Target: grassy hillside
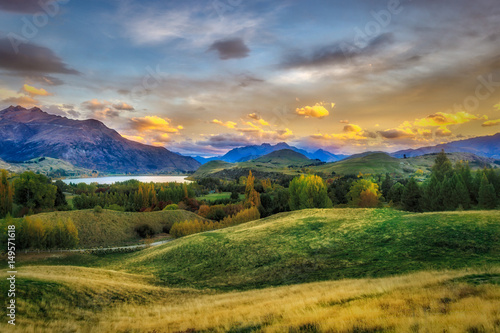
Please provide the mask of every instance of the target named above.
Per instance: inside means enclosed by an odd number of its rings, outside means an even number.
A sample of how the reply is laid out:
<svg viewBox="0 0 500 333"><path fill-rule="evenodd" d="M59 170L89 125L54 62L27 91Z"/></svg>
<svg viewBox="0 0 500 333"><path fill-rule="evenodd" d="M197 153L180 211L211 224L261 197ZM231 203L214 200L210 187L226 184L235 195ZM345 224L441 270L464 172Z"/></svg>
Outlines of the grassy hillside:
<svg viewBox="0 0 500 333"><path fill-rule="evenodd" d="M298 165L306 163L306 164L311 163L311 160L303 154L296 152L290 149L282 149L284 150L279 150L268 154L258 158L251 162L258 163L269 163L277 165L291 165L295 164Z"/></svg>
<svg viewBox="0 0 500 333"><path fill-rule="evenodd" d="M211 161L204 164L200 166L196 172L188 178L196 179L206 177L210 177L210 175L216 172L224 170L230 168L234 166L234 164L232 163L217 160L215 161Z"/></svg>
<svg viewBox="0 0 500 333"><path fill-rule="evenodd" d="M43 221L54 223L59 219L65 220L71 218L78 230L80 242L78 246L83 248L92 247L122 245L138 242L140 238L133 229L138 224L146 223L152 227L158 233L162 232L163 226L167 225L171 226L176 222L195 218L202 219L198 215L184 210L164 211L145 213L120 212L109 210L104 210L98 213L93 210L79 210L75 211L53 212L34 215L33 218L39 218Z"/></svg>
<svg viewBox="0 0 500 333"><path fill-rule="evenodd" d="M472 269L441 272L423 272L395 277L321 282L240 292L218 293L185 289L174 289L158 286L148 275L137 275L101 269L53 266L33 266L19 269L17 288L18 311L16 332L116 332L250 332L255 331L278 332L337 332L341 333L368 332L495 332L500 329L500 269ZM5 295L7 291L7 282L3 271L0 282L0 292ZM0 331L11 332L11 328L3 320L0 324Z"/></svg>
<svg viewBox="0 0 500 333"><path fill-rule="evenodd" d="M137 273L152 274L168 286L225 289L246 289L345 278L377 277L420 270L469 267L487 264L500 264L500 211L441 212L437 213L412 214L398 211L379 209L326 209L322 210L307 210L280 214L231 228L189 236L164 245L129 255L113 267Z"/></svg>
<svg viewBox="0 0 500 333"><path fill-rule="evenodd" d="M92 170L76 167L70 163L63 160L46 157L32 159L21 163L8 163L0 159L0 169L5 169L13 172L20 173L26 171L32 171L55 177L60 177L88 175L92 175Z"/></svg>
<svg viewBox="0 0 500 333"><path fill-rule="evenodd" d="M323 172L330 175L333 172L340 175L351 174L359 174L360 172L364 174L404 173L413 173L418 169L404 160L392 157L385 153L375 153L359 157L351 158L336 162L313 167L315 171Z"/></svg>

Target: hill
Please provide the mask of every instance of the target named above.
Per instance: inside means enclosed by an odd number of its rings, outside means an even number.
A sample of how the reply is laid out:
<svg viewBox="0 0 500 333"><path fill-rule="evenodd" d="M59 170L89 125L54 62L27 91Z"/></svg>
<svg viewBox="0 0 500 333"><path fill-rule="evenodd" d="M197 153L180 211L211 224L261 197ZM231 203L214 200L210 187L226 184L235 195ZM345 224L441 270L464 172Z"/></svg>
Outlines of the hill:
<svg viewBox="0 0 500 333"><path fill-rule="evenodd" d="M298 165L306 163L311 163L311 160L309 158L302 154L290 149L283 149L281 150L275 151L263 156L256 159L252 160L253 163L269 163L277 165L289 165L296 164Z"/></svg>
<svg viewBox="0 0 500 333"><path fill-rule="evenodd" d="M174 223L191 219L204 219L199 216L185 210L163 211L144 213L121 212L109 210L104 210L99 213L92 210L79 210L75 211L66 211L45 213L34 215L33 218L38 219L48 223L57 223L58 219L65 221L69 218L72 219L78 231L80 248L120 246L138 242L141 238L135 233L134 227L140 224L147 224L153 228L156 233L161 233L164 226L171 227Z"/></svg>
<svg viewBox="0 0 500 333"><path fill-rule="evenodd" d="M234 148L224 155L209 158L205 158L198 156L193 157L202 164L215 160L219 160L231 163L244 162L256 159L273 152L286 149L294 151L303 155L311 159L317 159L324 162L328 162L337 161L343 159L347 155L336 155L321 149L311 153L303 149L288 145L287 143L282 142L275 145L273 145L266 143L260 145L256 145Z"/></svg>
<svg viewBox="0 0 500 333"><path fill-rule="evenodd" d="M196 170L200 164L192 158L175 154L162 147L149 146L123 138L119 133L105 126L102 122L92 119L80 121L49 114L38 108L26 109L19 106L12 106L0 112L0 157L7 162L23 162L34 158L47 157L64 160L78 167L110 173L157 173L179 171L183 172Z"/></svg>
<svg viewBox="0 0 500 333"><path fill-rule="evenodd" d="M404 156L411 157L439 152L444 149L446 153L457 152L461 152L472 153L479 156L488 157L498 159L500 159L500 133L490 136L484 136L468 139L450 142L445 144L441 144L434 146L424 147L416 149L410 149L398 151L391 154L393 156L400 158Z"/></svg>
<svg viewBox="0 0 500 333"><path fill-rule="evenodd" d="M5 169L12 172L19 173L26 171L31 171L44 174L50 177L75 177L85 175L91 175L93 170L77 167L66 161L60 159L56 159L48 157L41 157L18 163L10 163L0 160L0 169Z"/></svg>
<svg viewBox="0 0 500 333"><path fill-rule="evenodd" d="M220 161L211 161L201 166L190 178L197 179L205 177L209 177L229 179L233 179L248 175L250 169L257 178L269 178L274 179L282 177L283 175L290 176L296 175L300 173L299 169L308 166L323 164L323 162L316 160L311 160L302 154L290 149L282 149L271 153L253 160L235 163L231 163Z"/></svg>
<svg viewBox="0 0 500 333"><path fill-rule="evenodd" d="M313 170L327 174L332 174L332 171L339 175L352 174L359 174L360 172L364 174L404 173L414 173L417 169L407 161L402 159L398 159L382 152L375 152L377 153L362 154L358 157L351 157L338 162L330 163L313 167Z"/></svg>
<svg viewBox="0 0 500 333"><path fill-rule="evenodd" d="M189 236L164 245L129 255L115 266L135 273L152 274L168 286L225 289L248 289L325 280L349 278L378 277L421 270L472 267L487 264L500 264L500 222L500 211L445 212L417 214L381 209L317 209L284 213L231 228Z"/></svg>

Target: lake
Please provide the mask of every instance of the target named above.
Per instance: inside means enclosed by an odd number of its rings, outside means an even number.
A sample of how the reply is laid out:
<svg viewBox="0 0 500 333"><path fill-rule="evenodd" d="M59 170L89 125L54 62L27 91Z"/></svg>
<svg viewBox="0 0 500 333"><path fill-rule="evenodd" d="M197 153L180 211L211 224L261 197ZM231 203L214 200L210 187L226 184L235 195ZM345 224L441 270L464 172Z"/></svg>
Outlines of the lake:
<svg viewBox="0 0 500 333"><path fill-rule="evenodd" d="M67 184L72 183L76 184L81 183L89 184L93 183L106 184L112 184L117 182L121 182L133 179L137 180L144 183L151 183L149 182L160 183L174 182L181 183L188 183L192 181L187 180L185 176L107 176L109 177L86 178L64 179L62 180Z"/></svg>

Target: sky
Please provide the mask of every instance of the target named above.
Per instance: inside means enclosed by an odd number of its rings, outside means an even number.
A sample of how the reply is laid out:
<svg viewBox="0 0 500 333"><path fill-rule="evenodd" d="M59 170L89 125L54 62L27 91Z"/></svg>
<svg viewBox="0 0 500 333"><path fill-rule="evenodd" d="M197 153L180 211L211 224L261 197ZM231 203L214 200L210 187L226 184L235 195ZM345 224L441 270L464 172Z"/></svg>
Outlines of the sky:
<svg viewBox="0 0 500 333"><path fill-rule="evenodd" d="M363 0L353 1L245 0L148 1L122 0L0 0L0 110L12 105L37 106L47 112L75 119L98 119L128 139L159 146L187 155L212 156L222 154L233 148L254 144L283 142L312 151L321 148L334 153L353 153L378 150L389 151L426 146L500 132L500 7L497 0Z"/></svg>

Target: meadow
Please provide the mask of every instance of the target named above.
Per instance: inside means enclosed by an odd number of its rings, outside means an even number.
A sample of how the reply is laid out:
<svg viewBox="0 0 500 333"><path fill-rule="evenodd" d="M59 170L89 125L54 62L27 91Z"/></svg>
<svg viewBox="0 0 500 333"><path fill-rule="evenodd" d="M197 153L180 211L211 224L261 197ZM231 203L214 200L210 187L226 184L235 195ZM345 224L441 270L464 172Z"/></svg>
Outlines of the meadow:
<svg viewBox="0 0 500 333"><path fill-rule="evenodd" d="M42 257L20 257L18 287L19 321L15 331L26 332L350 332L480 332L500 332L500 211L447 212L416 214L386 209L310 209L277 215L225 229L188 236L163 245L132 253L107 255L71 254L56 254ZM2 295L7 286L2 275Z"/></svg>

